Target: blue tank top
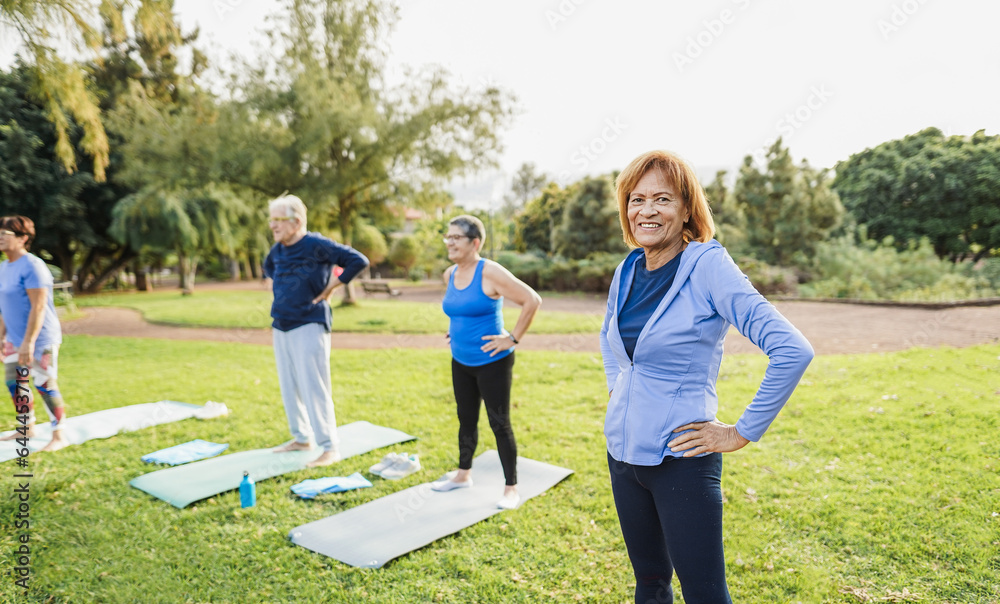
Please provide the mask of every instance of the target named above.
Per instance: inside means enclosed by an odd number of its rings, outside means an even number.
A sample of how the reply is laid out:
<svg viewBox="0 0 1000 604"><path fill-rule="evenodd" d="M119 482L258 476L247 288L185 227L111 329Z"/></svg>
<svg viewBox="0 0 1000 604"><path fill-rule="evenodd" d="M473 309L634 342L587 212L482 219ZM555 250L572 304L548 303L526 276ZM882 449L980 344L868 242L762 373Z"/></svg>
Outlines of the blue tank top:
<svg viewBox="0 0 1000 604"><path fill-rule="evenodd" d="M481 366L501 359L510 354L511 350L503 351L492 357L480 349L487 342L482 336L504 334L502 313L503 297L495 300L484 294L482 288L482 273L485 261L481 258L478 263L471 283L463 289L455 288L454 281L456 269L452 271L442 305L444 312L450 319L449 330L452 354L455 360L466 366Z"/></svg>

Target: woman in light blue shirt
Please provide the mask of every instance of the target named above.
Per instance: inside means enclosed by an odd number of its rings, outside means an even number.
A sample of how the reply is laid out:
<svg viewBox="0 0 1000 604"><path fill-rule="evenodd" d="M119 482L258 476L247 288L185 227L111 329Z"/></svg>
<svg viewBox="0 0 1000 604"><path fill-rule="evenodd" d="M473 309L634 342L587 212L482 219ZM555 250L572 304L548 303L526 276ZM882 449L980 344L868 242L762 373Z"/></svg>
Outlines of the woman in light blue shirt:
<svg viewBox="0 0 1000 604"><path fill-rule="evenodd" d="M36 436L34 398L28 386L28 375L32 378L35 388L42 397L51 420L51 438L41 451L56 451L70 444L64 433L65 405L57 383L59 348L62 341L62 333L53 300L53 278L44 261L29 251L36 234L34 222L27 216L0 216L0 249L7 258L0 264L0 336L6 383L13 400L17 418L16 431L2 439L23 442Z"/></svg>
<svg viewBox="0 0 1000 604"><path fill-rule="evenodd" d="M635 601L673 601L671 578L676 570L687 604L731 602L726 583L722 535L721 454L737 450L761 438L792 393L814 354L808 342L753 286L714 237L715 228L706 196L691 167L673 153L654 151L638 156L616 178L616 193L625 243L635 248L617 268L609 293L608 306L600 338L610 399L604 424L611 481L621 527L636 579ZM770 357L762 384L734 426L717 421L718 400L715 387L723 352L723 340L731 324Z"/></svg>

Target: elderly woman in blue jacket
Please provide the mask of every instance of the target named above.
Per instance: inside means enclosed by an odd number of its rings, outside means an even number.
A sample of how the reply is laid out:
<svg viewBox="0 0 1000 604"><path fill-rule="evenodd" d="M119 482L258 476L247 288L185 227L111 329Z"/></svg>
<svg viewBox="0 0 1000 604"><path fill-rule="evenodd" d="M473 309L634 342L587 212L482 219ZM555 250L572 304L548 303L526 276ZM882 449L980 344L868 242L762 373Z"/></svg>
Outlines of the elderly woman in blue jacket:
<svg viewBox="0 0 1000 604"><path fill-rule="evenodd" d="M610 396L605 425L611 483L619 519L636 580L635 601L673 602L671 579L675 570L687 604L731 602L725 576L722 528L721 454L737 450L761 438L792 393L814 355L809 342L752 285L713 236L715 228L706 196L691 167L674 154L655 150L637 157L616 178L616 193L625 243L635 248L617 268L610 292L600 340ZM734 426L717 421L716 381L723 354L723 341L731 324L770 357L763 381Z"/></svg>

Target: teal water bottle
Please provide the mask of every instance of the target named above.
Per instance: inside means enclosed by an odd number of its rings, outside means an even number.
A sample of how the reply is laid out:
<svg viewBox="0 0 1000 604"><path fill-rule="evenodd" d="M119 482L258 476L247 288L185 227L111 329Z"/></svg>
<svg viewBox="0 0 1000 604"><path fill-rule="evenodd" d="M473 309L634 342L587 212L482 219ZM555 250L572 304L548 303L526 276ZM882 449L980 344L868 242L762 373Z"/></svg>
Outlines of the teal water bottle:
<svg viewBox="0 0 1000 604"><path fill-rule="evenodd" d="M255 482L249 477L249 473L245 471L239 487L240 494L241 506L243 508L253 507L256 502Z"/></svg>

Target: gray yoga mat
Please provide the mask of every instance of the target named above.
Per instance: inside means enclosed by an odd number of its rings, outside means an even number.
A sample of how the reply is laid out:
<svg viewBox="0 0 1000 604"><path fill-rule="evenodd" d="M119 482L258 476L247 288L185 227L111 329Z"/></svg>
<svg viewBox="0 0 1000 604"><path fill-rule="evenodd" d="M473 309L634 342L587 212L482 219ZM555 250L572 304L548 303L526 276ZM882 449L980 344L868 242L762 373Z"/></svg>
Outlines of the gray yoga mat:
<svg viewBox="0 0 1000 604"><path fill-rule="evenodd" d="M144 428L194 417L201 406L173 401L160 401L153 403L139 404L103 410L87 414L67 417L63 421L63 433L71 445L77 445L92 439L105 439L122 432L136 431ZM47 416L43 404L38 397L35 405L37 421L35 429L36 434L29 441L29 451L35 451L44 447L52 438L51 424L43 419ZM0 441L0 463L17 457L17 450L23 447L15 441ZM1 436L5 436L15 431L6 431Z"/></svg>
<svg viewBox="0 0 1000 604"><path fill-rule="evenodd" d="M319 449L281 453L275 453L269 448L229 454L206 460L156 471L135 478L128 484L178 508L183 508L192 503L227 491L237 489L246 470L255 482L305 468L307 463L318 457L323 452ZM339 449L343 458L359 455L375 449L413 440L417 438L401 431L380 426L364 421L359 421L338 427Z"/></svg>
<svg viewBox="0 0 1000 604"><path fill-rule="evenodd" d="M293 543L356 567L380 568L391 560L452 534L499 513L517 513L498 509L495 504L501 498L505 481L497 451L488 451L475 458L473 466L474 487L444 492L432 491L430 482L418 485L358 506L330 517L296 527L288 535ZM572 474L571 470L518 456L518 487L522 503L542 493Z"/></svg>

